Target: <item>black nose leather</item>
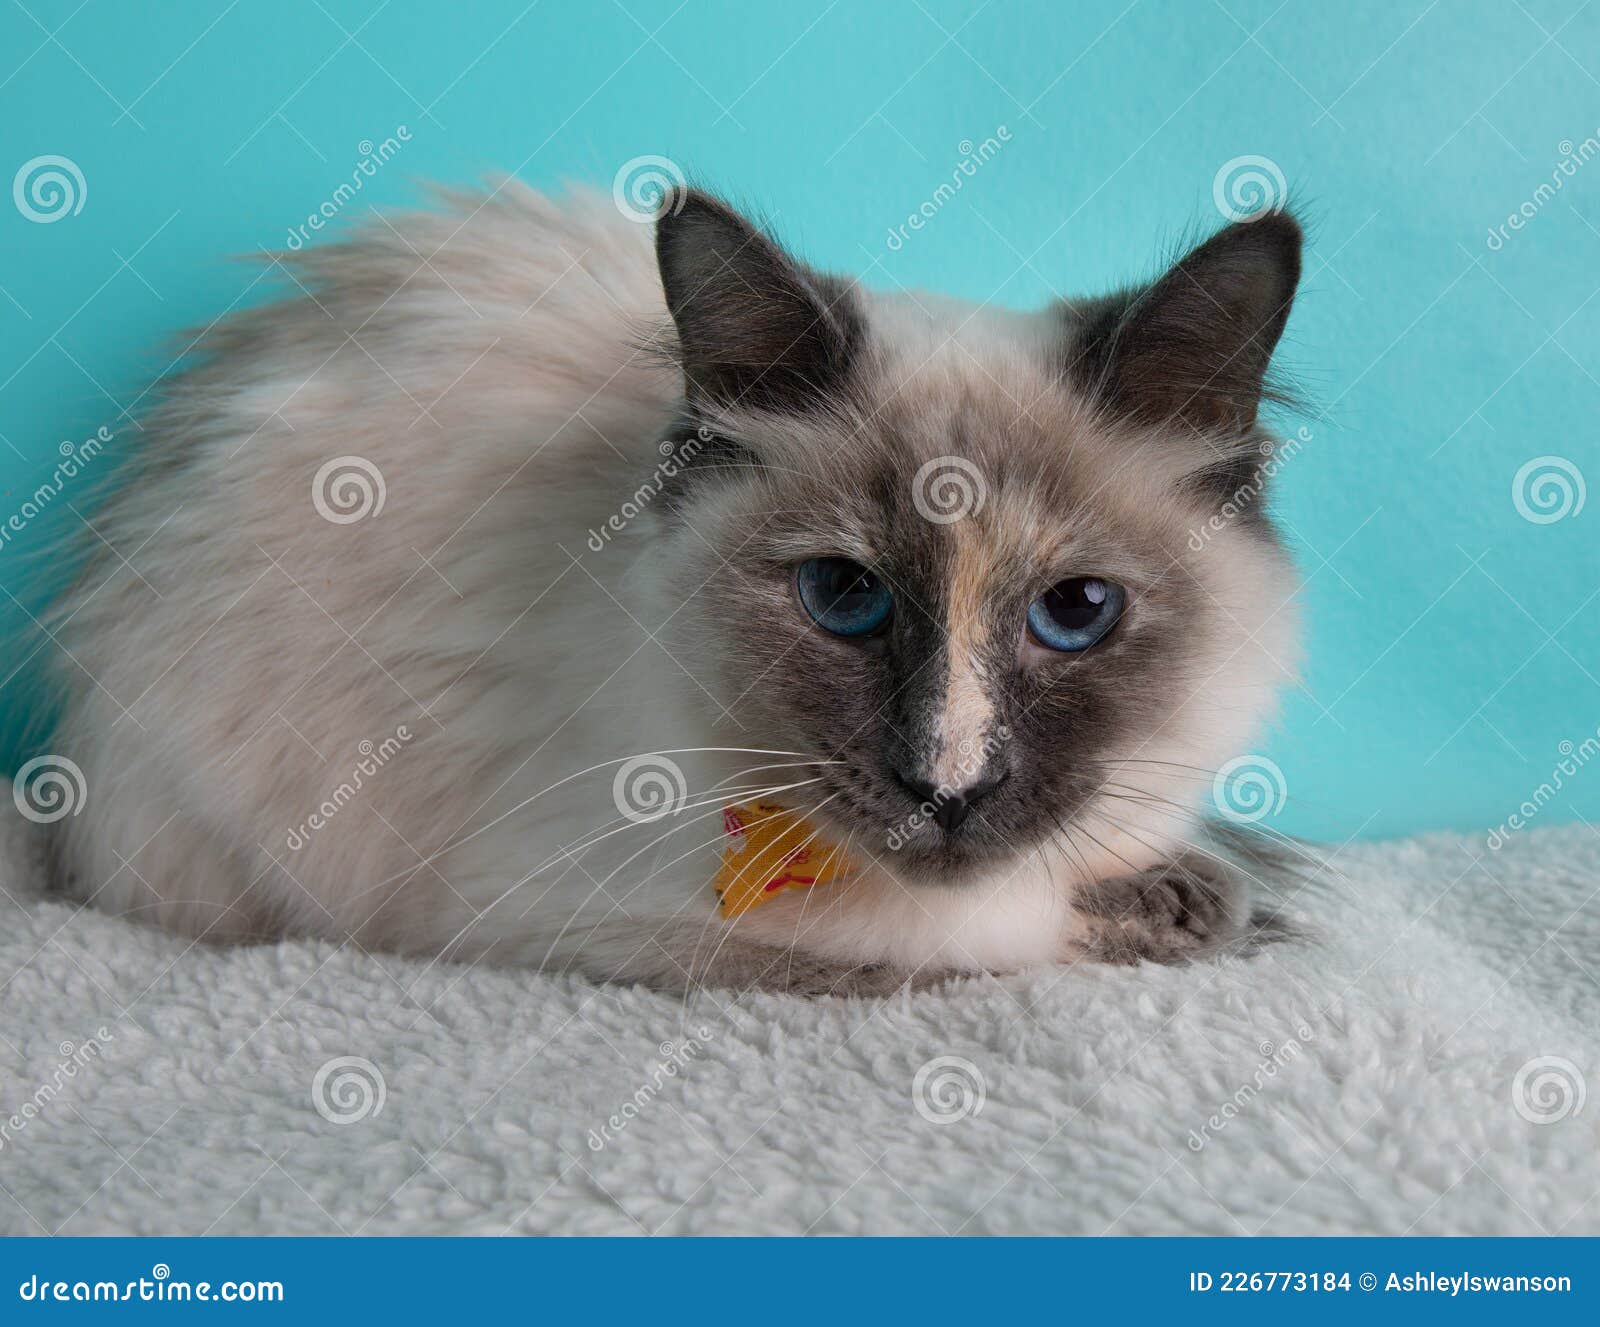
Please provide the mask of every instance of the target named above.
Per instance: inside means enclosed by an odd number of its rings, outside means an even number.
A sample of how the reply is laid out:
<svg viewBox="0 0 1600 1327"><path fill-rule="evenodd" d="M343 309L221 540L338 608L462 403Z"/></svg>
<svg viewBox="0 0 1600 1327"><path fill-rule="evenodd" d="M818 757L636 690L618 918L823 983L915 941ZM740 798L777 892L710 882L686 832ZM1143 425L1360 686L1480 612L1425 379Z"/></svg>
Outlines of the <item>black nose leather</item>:
<svg viewBox="0 0 1600 1327"><path fill-rule="evenodd" d="M949 794L938 805L934 818L947 833L956 831L966 820L970 810L970 803L967 797L961 794Z"/></svg>
<svg viewBox="0 0 1600 1327"><path fill-rule="evenodd" d="M983 780L959 790L941 788L924 780L911 777L897 771L896 778L921 804L932 804L933 818L946 833L953 833L966 821L973 805L999 785L1001 778Z"/></svg>

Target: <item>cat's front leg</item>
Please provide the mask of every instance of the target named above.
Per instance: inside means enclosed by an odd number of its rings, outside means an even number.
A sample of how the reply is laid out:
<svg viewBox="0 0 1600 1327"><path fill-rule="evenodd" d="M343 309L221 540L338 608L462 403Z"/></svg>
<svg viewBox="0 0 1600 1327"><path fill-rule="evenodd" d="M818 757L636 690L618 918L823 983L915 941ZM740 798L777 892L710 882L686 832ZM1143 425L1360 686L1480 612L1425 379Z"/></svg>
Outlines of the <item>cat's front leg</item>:
<svg viewBox="0 0 1600 1327"><path fill-rule="evenodd" d="M1175 965L1247 943L1251 932L1248 894L1239 873L1223 862L1191 853L1142 872L1096 883L1083 891L1075 900L1076 922L1068 956L1126 965L1144 961Z"/></svg>

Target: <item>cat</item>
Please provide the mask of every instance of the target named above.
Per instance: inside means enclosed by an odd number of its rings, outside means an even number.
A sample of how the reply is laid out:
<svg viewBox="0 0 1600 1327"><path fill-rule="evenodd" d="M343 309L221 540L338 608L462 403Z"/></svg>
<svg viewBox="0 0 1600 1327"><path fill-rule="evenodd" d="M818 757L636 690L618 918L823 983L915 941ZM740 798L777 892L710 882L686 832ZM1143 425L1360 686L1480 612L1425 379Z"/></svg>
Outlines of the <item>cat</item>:
<svg viewBox="0 0 1600 1327"><path fill-rule="evenodd" d="M57 875L78 899L209 942L315 937L445 960L523 964L678 991L715 986L862 994L1078 959L1177 962L1249 940L1251 867L1206 822L1214 770L1256 739L1296 666L1295 571L1259 496L1274 441L1257 417L1300 275L1301 227L1281 208L1224 227L1148 284L1023 314L918 294L882 294L806 266L764 229L703 189L670 190L650 224L583 190L557 200L507 180L487 192L441 192L438 209L372 219L342 241L277 255L289 297L228 315L206 331L145 422L140 450L95 522L97 552L54 610L60 718L51 746L83 770L84 804L54 827ZM712 886L743 805L781 806L847 873L725 917Z"/></svg>

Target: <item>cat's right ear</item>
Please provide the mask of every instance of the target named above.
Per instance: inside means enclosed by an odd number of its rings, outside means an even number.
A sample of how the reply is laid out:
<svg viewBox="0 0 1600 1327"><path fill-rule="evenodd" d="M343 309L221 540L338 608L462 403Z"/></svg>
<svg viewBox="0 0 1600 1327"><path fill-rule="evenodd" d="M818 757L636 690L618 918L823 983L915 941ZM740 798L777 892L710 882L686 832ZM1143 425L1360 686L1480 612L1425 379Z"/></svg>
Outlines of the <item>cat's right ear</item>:
<svg viewBox="0 0 1600 1327"><path fill-rule="evenodd" d="M1260 402L1269 392L1267 377L1271 357L1287 323L1301 271L1302 229L1290 211L1276 210L1228 226L1190 251L1153 285L1105 301L1097 316L1083 329L1071 368L1106 407L1149 424L1182 425L1214 437L1238 437L1254 426Z"/></svg>
<svg viewBox="0 0 1600 1327"><path fill-rule="evenodd" d="M665 199L657 224L656 249L667 306L677 329L688 396L719 404L788 413L800 413L842 387L860 338L860 318L848 286L813 271L786 254L770 237L731 208L699 190L681 189Z"/></svg>

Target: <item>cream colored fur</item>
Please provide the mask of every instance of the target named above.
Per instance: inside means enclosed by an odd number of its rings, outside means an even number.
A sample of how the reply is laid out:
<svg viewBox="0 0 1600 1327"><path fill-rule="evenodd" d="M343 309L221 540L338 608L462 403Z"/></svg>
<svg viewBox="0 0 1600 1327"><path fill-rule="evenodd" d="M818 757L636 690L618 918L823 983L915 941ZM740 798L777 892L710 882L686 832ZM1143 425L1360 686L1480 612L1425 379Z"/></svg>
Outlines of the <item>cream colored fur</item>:
<svg viewBox="0 0 1600 1327"><path fill-rule="evenodd" d="M89 791L83 812L60 823L59 858L74 891L103 907L214 941L307 934L427 954L579 967L598 976L687 973L725 938L710 888L724 787L780 787L812 755L721 716L708 662L675 644L693 631L662 597L667 561L690 536L665 537L648 509L593 551L588 542L655 469L681 381L649 344L666 325L650 232L593 195L556 202L509 182L490 195L454 195L445 211L374 220L349 241L287 257L295 297L229 317L199 347L208 357L146 422L145 453L96 524L137 569L100 555L58 609L53 627L69 656L56 749L82 766ZM1033 852L971 887L907 889L881 864L823 901L790 894L741 922L748 937L840 961L1005 970L1073 952L1073 886L1155 861L1195 835L1209 780L1167 774L1142 785L1182 806L1118 808L1085 858ZM1293 658L1286 568L1265 544L1225 531L1196 554L1181 550L1191 513L1174 508L1157 475L1128 493L1170 523L1174 553L1238 627L1217 635L1191 701L1128 757L1210 768L1249 747ZM972 376L972 358L1008 382L1040 323L940 304L935 315L878 296L874 316L905 323L905 374ZM683 770L691 811L642 825L617 815L612 782L631 756L662 751ZM326 463L353 455L382 474L382 510L345 524L324 519L312 497ZM410 734L323 827L289 841L374 744ZM981 708L976 685L954 694Z"/></svg>

